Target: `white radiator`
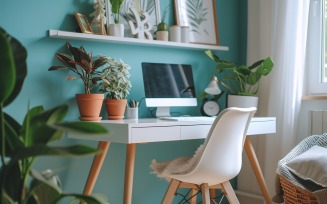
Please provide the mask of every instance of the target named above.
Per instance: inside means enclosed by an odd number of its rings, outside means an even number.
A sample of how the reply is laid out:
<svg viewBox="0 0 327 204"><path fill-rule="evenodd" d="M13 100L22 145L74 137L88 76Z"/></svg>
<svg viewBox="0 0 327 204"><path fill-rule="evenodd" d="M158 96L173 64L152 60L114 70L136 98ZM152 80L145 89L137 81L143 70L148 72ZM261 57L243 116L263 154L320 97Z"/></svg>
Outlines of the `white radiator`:
<svg viewBox="0 0 327 204"><path fill-rule="evenodd" d="M311 113L311 135L320 135L326 132L327 132L327 110L312 110Z"/></svg>

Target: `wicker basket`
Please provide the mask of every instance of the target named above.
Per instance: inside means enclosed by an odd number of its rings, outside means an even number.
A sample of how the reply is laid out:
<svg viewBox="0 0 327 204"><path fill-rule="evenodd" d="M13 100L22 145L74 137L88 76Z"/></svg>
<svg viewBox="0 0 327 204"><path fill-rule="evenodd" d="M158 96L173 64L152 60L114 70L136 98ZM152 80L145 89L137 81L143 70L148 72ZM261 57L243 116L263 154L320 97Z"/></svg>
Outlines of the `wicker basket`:
<svg viewBox="0 0 327 204"><path fill-rule="evenodd" d="M279 175L282 188L284 192L284 200L285 204L318 204L318 202L316 198L314 196L312 192L301 188L293 184L283 176Z"/></svg>

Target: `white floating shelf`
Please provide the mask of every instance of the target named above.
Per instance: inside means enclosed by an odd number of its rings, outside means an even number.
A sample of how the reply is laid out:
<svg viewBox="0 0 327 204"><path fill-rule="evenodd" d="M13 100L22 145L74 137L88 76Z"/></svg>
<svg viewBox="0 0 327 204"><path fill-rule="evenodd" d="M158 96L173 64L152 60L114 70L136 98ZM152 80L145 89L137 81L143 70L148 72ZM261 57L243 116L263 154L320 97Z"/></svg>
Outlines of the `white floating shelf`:
<svg viewBox="0 0 327 204"><path fill-rule="evenodd" d="M132 38L122 37L118 37L102 35L89 34L81 33L71 32L56 30L49 30L49 36L53 38L58 38L76 40L83 40L103 42L107 42L123 44L136 45L152 46L159 47L167 47L185 49L201 50L205 50L209 49L210 50L223 51L227 51L230 49L226 46L218 46L201 44L185 43L172 42L152 40Z"/></svg>

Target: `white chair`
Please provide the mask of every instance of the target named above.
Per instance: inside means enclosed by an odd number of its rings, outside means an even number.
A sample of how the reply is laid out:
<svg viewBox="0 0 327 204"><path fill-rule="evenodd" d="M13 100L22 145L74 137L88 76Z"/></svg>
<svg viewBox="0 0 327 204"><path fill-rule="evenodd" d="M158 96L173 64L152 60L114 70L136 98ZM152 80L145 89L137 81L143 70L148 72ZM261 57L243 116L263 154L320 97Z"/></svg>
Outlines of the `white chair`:
<svg viewBox="0 0 327 204"><path fill-rule="evenodd" d="M203 145L198 148L193 157L189 158L178 158L171 161L158 163L153 159L151 167L158 177L163 177L171 181L162 202L164 204L169 204L171 203L178 188L190 188L190 203L196 203L196 195L198 191L202 191L202 203L206 204L210 204L212 196L215 196L215 189L221 189L224 193L230 203L239 203L235 194L229 181L238 175L240 171L242 163L242 152L247 130L251 119L256 111L256 108L236 108L232 107L224 110L218 115L213 124Z"/></svg>

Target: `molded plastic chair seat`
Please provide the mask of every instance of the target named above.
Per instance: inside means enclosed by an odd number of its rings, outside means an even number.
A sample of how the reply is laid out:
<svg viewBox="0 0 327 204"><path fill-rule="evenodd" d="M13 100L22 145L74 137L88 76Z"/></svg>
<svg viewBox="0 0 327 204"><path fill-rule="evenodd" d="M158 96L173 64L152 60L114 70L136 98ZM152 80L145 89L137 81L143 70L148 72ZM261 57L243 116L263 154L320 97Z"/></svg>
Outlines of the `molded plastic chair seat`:
<svg viewBox="0 0 327 204"><path fill-rule="evenodd" d="M247 130L251 119L256 111L256 108L237 108L233 107L224 110L218 115L213 124L203 145L202 144L191 158L178 158L174 160L160 163L153 160L151 166L155 174L159 177L163 177L171 181L162 203L171 203L178 188L192 188L190 202L196 203L196 196L194 196L199 189L202 191L202 202L206 204L210 204L210 197L209 193L214 196L214 189L222 189L230 203L239 203L239 202L230 184L229 180L237 176L240 171L242 163L242 153Z"/></svg>

